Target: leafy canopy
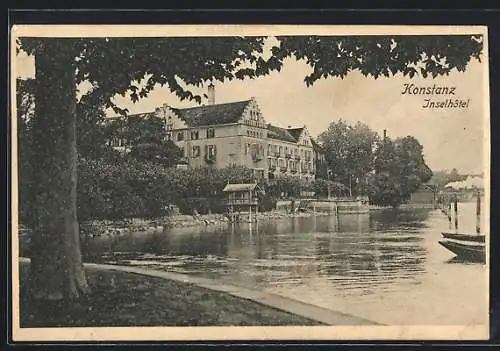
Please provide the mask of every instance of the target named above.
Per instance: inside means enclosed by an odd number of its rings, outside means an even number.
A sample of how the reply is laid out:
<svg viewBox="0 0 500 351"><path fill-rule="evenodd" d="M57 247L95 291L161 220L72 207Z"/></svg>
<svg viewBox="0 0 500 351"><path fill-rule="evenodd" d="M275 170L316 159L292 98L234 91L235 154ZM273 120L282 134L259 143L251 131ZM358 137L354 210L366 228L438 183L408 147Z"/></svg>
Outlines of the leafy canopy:
<svg viewBox="0 0 500 351"><path fill-rule="evenodd" d="M436 76L449 74L453 69L464 71L472 58L480 60L483 47L482 35L416 36L394 36L279 36L270 41L263 37L222 37L142 38L71 38L57 39L61 51L74 57L77 84L86 81L92 86L88 98L95 105L114 109L116 113L126 114L126 110L121 109L112 101L115 95L129 96L132 101L146 97L156 85L166 86L182 100L187 99L201 103L201 96L192 93L193 87L199 87L211 80L223 82L227 80L253 78L281 70L286 59L292 57L298 60L304 60L311 68L312 72L303 79L308 87L321 78L336 77L344 78L349 72L359 70L362 74L376 79L382 76L388 77L399 73L411 77L417 74ZM17 39L18 49L34 56L43 50L43 41L56 39L24 38Z"/></svg>

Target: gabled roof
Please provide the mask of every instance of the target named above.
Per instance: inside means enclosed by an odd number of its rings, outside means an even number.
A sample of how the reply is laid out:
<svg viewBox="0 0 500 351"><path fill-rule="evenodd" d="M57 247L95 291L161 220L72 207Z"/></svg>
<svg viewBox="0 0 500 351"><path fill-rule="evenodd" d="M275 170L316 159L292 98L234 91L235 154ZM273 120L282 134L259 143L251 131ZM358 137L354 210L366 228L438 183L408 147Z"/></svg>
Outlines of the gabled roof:
<svg viewBox="0 0 500 351"><path fill-rule="evenodd" d="M257 184L253 183L249 183L247 184L227 184L223 190L223 192L230 192L245 191L249 191L254 190L258 187Z"/></svg>
<svg viewBox="0 0 500 351"><path fill-rule="evenodd" d="M304 127L301 127L297 128L289 128L287 129L289 133L293 136L296 141L298 141L302 132L304 129Z"/></svg>
<svg viewBox="0 0 500 351"><path fill-rule="evenodd" d="M190 126L203 126L232 123L237 123L240 119L245 109L251 100L247 100L238 102L201 106L197 107L180 109L172 108L173 111L184 121Z"/></svg>
<svg viewBox="0 0 500 351"><path fill-rule="evenodd" d="M270 124L267 125L268 133L268 138L274 139L291 142L295 143L298 141L294 137L289 131L288 129L283 128L275 126L274 126Z"/></svg>

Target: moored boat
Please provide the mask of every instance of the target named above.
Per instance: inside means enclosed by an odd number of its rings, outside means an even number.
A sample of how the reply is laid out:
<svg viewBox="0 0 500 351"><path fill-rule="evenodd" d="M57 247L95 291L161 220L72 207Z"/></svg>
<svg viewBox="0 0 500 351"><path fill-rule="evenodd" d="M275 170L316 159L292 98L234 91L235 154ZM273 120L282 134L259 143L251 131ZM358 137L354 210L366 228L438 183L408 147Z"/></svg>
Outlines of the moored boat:
<svg viewBox="0 0 500 351"><path fill-rule="evenodd" d="M458 258L463 259L469 261L486 261L486 248L484 244L480 243L476 243L463 241L447 240L442 240L438 242L444 247L455 254Z"/></svg>
<svg viewBox="0 0 500 351"><path fill-rule="evenodd" d="M485 235L483 234L472 234L458 233L442 232L442 236L447 239L461 240L466 241L475 242L479 242L484 243L485 241Z"/></svg>
<svg viewBox="0 0 500 351"><path fill-rule="evenodd" d="M453 205L455 217L455 233L447 232L443 232L441 233L445 240L438 241L440 245L452 252L461 260L476 261L485 261L486 255L485 234L480 232L480 215L481 211L480 192L477 190L476 215L476 234L468 233L458 233L458 214L457 197L454 198L454 203ZM448 218L451 228L451 214L448 214ZM448 206L451 210L451 201Z"/></svg>

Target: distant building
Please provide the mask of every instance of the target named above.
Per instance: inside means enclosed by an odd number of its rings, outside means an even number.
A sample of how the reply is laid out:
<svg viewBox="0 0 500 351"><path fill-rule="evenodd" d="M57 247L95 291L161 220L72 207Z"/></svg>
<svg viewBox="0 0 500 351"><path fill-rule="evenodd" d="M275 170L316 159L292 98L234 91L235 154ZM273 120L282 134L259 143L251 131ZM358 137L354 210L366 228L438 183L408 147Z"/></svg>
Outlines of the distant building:
<svg viewBox="0 0 500 351"><path fill-rule="evenodd" d="M437 200L437 189L434 187L430 185L426 184L422 184L415 192L410 195L410 199L408 202L412 204L434 204Z"/></svg>
<svg viewBox="0 0 500 351"><path fill-rule="evenodd" d="M143 118L155 116L165 122L165 140L172 140L183 152L183 163L189 167L211 166L217 168L223 168L229 166L244 166L254 170L256 177L262 179L273 179L284 176L297 177L306 181L315 180L318 170L324 168L325 157L320 146L314 142L305 126L297 128L283 128L267 123L263 116L255 99L221 104L215 104L214 87L209 86L209 105L180 109L166 105L156 108L154 112L140 114ZM124 142L117 140L113 140L114 144L121 148L125 147Z"/></svg>

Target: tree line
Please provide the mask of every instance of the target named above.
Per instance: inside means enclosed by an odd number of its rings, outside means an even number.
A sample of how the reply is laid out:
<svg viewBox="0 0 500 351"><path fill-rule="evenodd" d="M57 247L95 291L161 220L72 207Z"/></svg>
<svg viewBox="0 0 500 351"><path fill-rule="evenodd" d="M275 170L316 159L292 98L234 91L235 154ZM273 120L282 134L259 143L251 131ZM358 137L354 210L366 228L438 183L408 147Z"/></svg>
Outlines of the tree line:
<svg viewBox="0 0 500 351"><path fill-rule="evenodd" d="M326 131L319 136L319 141L325 153L328 172L326 179L320 179L307 183L292 177L282 177L267 181L256 178L252 170L244 167L181 169L175 168L182 156L180 149L171 141L163 138L163 121L155 116L133 116L115 119L105 124L103 109L98 106L91 106L84 100L77 104L79 136L77 140L78 153L77 158L77 212L80 220L97 219L152 218L166 215L170 205L175 205L184 213L222 212L223 187L228 183L258 183L265 192L262 210L270 210L280 197L295 198L300 197L302 192L311 192L320 197L347 195L352 196L367 195L373 205L396 206L406 201L419 186L430 179L432 172L425 164L422 153L422 147L416 139L410 136L393 140L386 136L382 137L361 122L349 124L343 120L331 123ZM30 192L33 188L32 145L32 124L34 115L33 80L19 81L18 99L20 154L20 214L24 224L29 224L29 214L33 211ZM117 152L110 141L118 138L126 140L127 152Z"/></svg>
<svg viewBox="0 0 500 351"><path fill-rule="evenodd" d="M330 177L338 181L348 188L351 196L362 195L368 196L372 204L384 206L397 206L407 201L412 193L418 189L420 185L429 181L433 174L431 170L425 163L422 145L412 136L397 138L393 140L384 133L382 137L367 125L360 122L351 125L342 119L331 123L326 131L320 134L319 140L325 151L326 158L330 173Z"/></svg>

